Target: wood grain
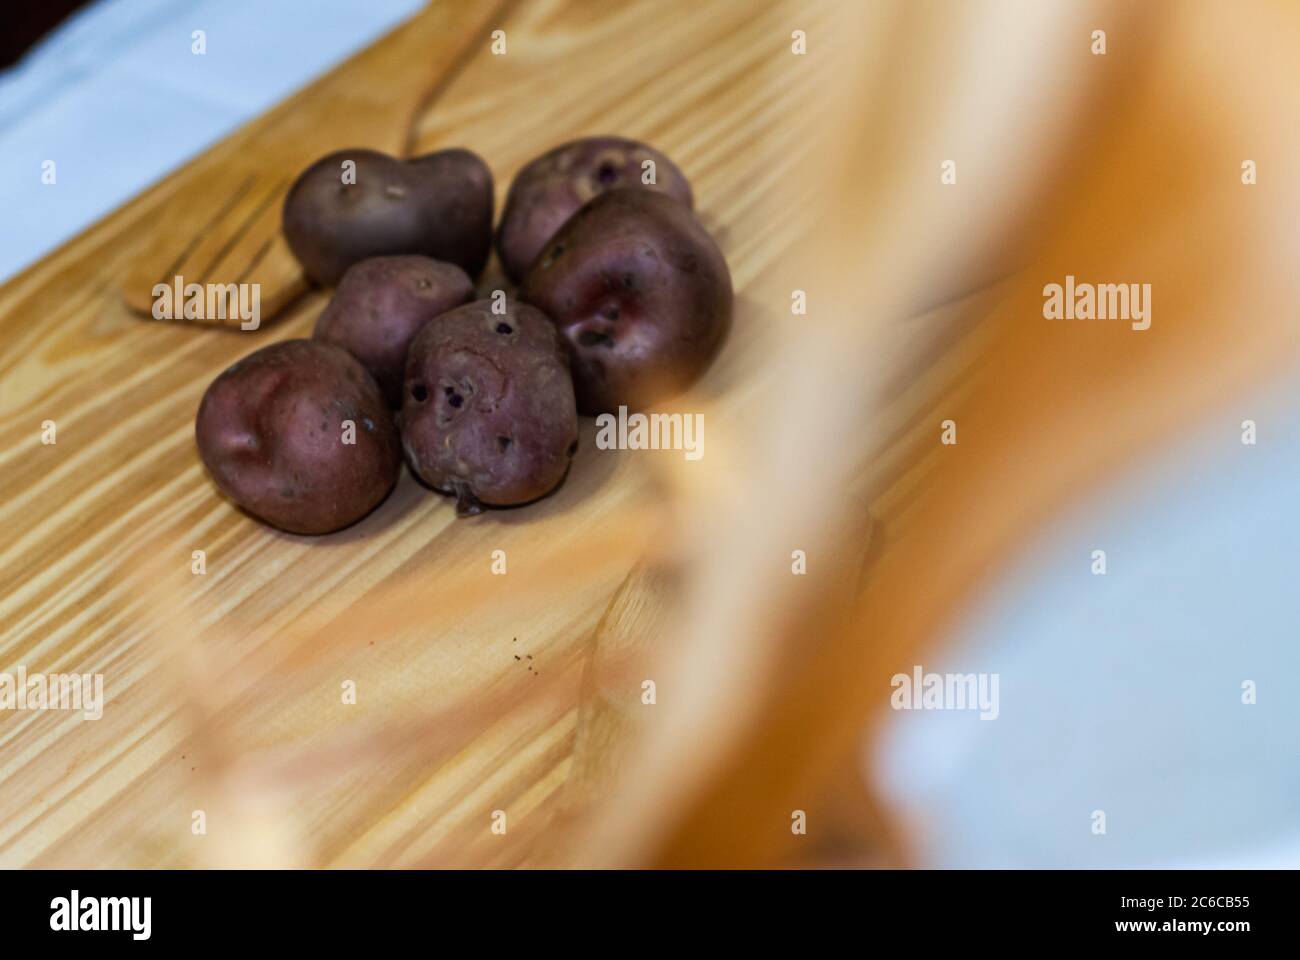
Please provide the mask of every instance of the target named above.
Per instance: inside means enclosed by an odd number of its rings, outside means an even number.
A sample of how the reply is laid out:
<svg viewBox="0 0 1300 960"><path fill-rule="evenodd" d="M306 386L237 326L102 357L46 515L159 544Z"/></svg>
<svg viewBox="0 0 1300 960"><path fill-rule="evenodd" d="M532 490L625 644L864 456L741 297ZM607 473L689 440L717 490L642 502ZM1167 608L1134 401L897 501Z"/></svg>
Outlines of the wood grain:
<svg viewBox="0 0 1300 960"><path fill-rule="evenodd" d="M148 239L125 267L122 293L129 307L147 316L155 305L154 286L183 276L185 284L259 284L261 321L269 322L309 285L280 231L282 203L295 176L318 158L341 148L364 146L401 156L409 148L412 124L420 110L428 109L488 36L485 24L500 21L510 7L510 3L433 3L396 30L258 120L242 133L239 151L214 150L195 162L147 232ZM239 327L237 316L191 321Z"/></svg>
<svg viewBox="0 0 1300 960"><path fill-rule="evenodd" d="M307 335L326 297L310 290L273 327L249 333L140 322L118 294L126 271L158 236L159 212L190 191L225 192L273 123L266 118L243 129L0 288L0 670L103 672L108 704L100 721L54 712L0 712L0 865L139 867L286 862L339 866L528 862L555 812L572 751L582 668L593 630L647 542L635 523L591 565L575 567L565 548L606 521L643 516L656 497L653 457L595 450L589 421L570 477L558 494L532 507L457 521L450 503L404 478L377 512L349 531L318 540L282 535L254 522L218 495L197 460L192 437L193 412L208 381L237 358L276 339ZM702 217L731 264L737 293L736 333L700 393L724 406L744 404L747 352L789 302L782 255L798 238L802 129L790 108L815 97L822 68L814 57L794 64L788 47L792 24L815 31L825 10L815 5L672 2L648 4L521 3L504 19L509 54L479 50L450 81L414 131L414 150L466 144L486 157L502 188L531 156L574 135L612 133L648 139L675 159L692 179ZM431 591L450 571L478 601L401 630L347 617L358 602ZM442 703L480 693L486 705L531 683L548 691L526 709L459 728L422 722ZM304 752L334 758L283 780L264 774L271 760ZM272 117L319 116L329 84L308 89ZM405 723L411 730L399 749L377 749L374 731ZM248 810L238 784L267 784L262 805ZM487 830L494 809L510 812L509 840ZM493 549L507 550L510 574L493 578L488 567ZM267 175L292 176L301 158L285 155ZM357 705L339 704L343 680L357 683ZM206 550L207 574L191 574L191 552ZM195 810L208 813L206 836L190 831ZM40 442L45 420L57 424L57 444ZM321 659L322 637L349 641ZM361 98L388 94L386 78Z"/></svg>

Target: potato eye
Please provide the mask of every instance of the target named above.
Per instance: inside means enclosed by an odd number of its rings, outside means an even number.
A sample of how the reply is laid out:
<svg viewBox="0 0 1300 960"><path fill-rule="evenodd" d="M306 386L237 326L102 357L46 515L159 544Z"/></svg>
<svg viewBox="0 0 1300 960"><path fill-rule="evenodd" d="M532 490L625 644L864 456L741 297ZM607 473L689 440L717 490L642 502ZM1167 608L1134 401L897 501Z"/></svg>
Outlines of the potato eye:
<svg viewBox="0 0 1300 960"><path fill-rule="evenodd" d="M607 333L601 331L591 330L584 330L579 335L578 340L580 345L590 347L598 346L605 347L611 347L615 344L613 338Z"/></svg>
<svg viewBox="0 0 1300 960"><path fill-rule="evenodd" d="M426 386L422 383L417 383L412 385L411 390L411 395L414 400L418 402L425 402L428 398L428 391Z"/></svg>
<svg viewBox="0 0 1300 960"><path fill-rule="evenodd" d="M606 162L600 165L597 170L597 179L600 184L604 186L610 186L618 180L619 171L612 163Z"/></svg>
<svg viewBox="0 0 1300 960"><path fill-rule="evenodd" d="M513 328L507 323L501 322L496 325L496 332L500 334L507 335L513 333Z"/></svg>
<svg viewBox="0 0 1300 960"><path fill-rule="evenodd" d="M463 402L463 397L451 387L449 386L444 388L444 393L450 405L454 408L458 408L462 406Z"/></svg>

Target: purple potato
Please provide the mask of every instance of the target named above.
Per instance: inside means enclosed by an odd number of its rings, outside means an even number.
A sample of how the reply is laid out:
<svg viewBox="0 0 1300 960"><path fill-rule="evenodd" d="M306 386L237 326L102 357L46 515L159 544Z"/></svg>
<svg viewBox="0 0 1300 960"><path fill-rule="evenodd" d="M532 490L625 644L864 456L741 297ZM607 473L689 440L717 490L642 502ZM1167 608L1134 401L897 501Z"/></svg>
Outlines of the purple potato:
<svg viewBox="0 0 1300 960"><path fill-rule="evenodd" d="M417 255L403 255L365 259L348 268L331 300L316 322L314 338L341 346L364 365L377 382L392 407L400 407L406 358L410 344L426 321L474 299L474 284L460 267Z"/></svg>
<svg viewBox="0 0 1300 960"><path fill-rule="evenodd" d="M459 514L479 513L481 505L512 506L540 498L561 484L577 445L577 424L574 394L565 350L552 324L539 310L515 301L501 314L492 313L492 300L483 300L457 308L425 325L409 350L399 427L407 462L420 479L435 490L456 497Z"/></svg>
<svg viewBox="0 0 1300 960"><path fill-rule="evenodd" d="M693 204L692 189L679 168L665 155L645 144L617 137L592 137L566 143L533 160L519 172L511 185L496 237L496 248L506 275L519 283L545 245L573 214L594 196L622 186L663 192L690 208ZM654 162L655 184L643 183L644 162Z"/></svg>
<svg viewBox="0 0 1300 960"><path fill-rule="evenodd" d="M643 190L620 189L596 196L566 223L531 269L520 291L521 299L538 307L555 323L569 345L579 412L590 415L644 407L688 387L704 372L718 352L731 325L733 295L730 274L721 251L688 208L662 194Z"/></svg>
<svg viewBox="0 0 1300 960"><path fill-rule="evenodd" d="M323 534L346 527L370 513L391 491L400 470L400 445L393 418L376 383L361 364L340 347L314 340L298 339L273 343L236 362L214 380L203 396L196 419L195 434L201 458L219 489L246 511L273 526L298 534Z"/></svg>
<svg viewBox="0 0 1300 960"><path fill-rule="evenodd" d="M493 180L489 169L479 156L464 149L448 149L404 161L376 151L357 148L334 152L311 165L294 182L285 200L282 227L289 246L310 278L325 286L336 285L349 267L364 259L384 255L419 254L458 265L474 278L483 270L492 245ZM355 162L355 182L344 182L344 163L349 160Z"/></svg>

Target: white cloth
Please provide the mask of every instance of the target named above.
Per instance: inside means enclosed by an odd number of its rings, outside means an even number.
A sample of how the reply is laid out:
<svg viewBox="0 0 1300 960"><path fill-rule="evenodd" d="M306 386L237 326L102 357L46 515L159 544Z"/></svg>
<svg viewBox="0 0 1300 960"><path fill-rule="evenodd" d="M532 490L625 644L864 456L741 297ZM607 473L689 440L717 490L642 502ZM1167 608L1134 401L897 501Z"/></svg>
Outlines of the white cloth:
<svg viewBox="0 0 1300 960"><path fill-rule="evenodd" d="M0 75L0 282L30 265L217 140L401 22L421 6L420 0L207 0L185 3L167 0L101 0L64 23L14 67ZM193 33L203 30L207 53L193 54ZM53 160L55 184L42 183L43 164Z"/></svg>
<svg viewBox="0 0 1300 960"><path fill-rule="evenodd" d="M1225 408L1203 431L1145 469L1116 477L1114 485L1054 524L982 597L943 653L921 664L928 673L999 673L998 719L981 720L975 711L898 711L891 713L874 773L917 828L926 864L944 867L1300 867L1300 588L1296 558L1300 537L1300 432L1294 389L1279 388ZM1241 421L1257 423L1257 445L1242 445ZM1094 575L1092 554L1106 550L1106 575ZM1244 681L1254 681L1257 703L1242 703ZM1094 811L1105 812L1105 834L1093 833Z"/></svg>

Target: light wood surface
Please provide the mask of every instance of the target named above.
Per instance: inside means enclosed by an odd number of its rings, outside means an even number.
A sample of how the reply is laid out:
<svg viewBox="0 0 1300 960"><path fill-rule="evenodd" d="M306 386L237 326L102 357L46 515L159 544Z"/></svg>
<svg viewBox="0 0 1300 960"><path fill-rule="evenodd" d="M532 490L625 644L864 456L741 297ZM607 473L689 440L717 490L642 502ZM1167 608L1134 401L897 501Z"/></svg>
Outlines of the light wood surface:
<svg viewBox="0 0 1300 960"><path fill-rule="evenodd" d="M0 866L164 866L277 863L360 866L458 862L526 864L557 809L574 745L581 675L596 625L652 538L653 464L646 455L595 452L590 420L569 480L555 496L531 507L457 521L451 504L403 477L390 500L355 528L320 540L283 535L257 524L219 496L196 458L192 430L198 399L213 377L237 358L276 339L308 335L327 295L309 290L274 323L251 333L148 322L131 313L119 293L128 271L183 235L161 212L198 190L212 202L248 169L263 183L284 184L307 160L291 149L262 155L283 119L327 113L340 87L327 81L237 133L0 288L0 670L103 672L108 703L100 721L53 711L0 713ZM748 346L790 301L781 257L796 237L801 127L785 118L818 93L818 58L793 61L790 30L817 31L817 5L669 2L638 4L523 2L503 7L501 23L457 13L463 31L506 30L508 54L493 57L484 41L426 102L409 144L416 152L463 144L483 155L497 176L498 204L514 172L538 152L575 135L615 133L648 140L673 157L693 181L700 215L728 256L737 292L736 333L701 389L724 408L746 402L740 383ZM453 588L476 602L408 630L349 613L360 600ZM413 94L424 72L402 90L379 58L348 74L359 103ZM626 533L589 568L572 567L573 538L616 515L627 517ZM434 717L440 704L480 690L484 716L458 741ZM396 149L400 132L387 117L327 137ZM490 706L530 683L548 694L494 722ZM331 761L277 773L264 771L304 751ZM312 639L323 631L350 641L324 658ZM406 729L393 749L377 749L375 729ZM509 812L509 840L486 829L496 809ZM506 550L509 575L491 576L491 553ZM262 281L297 293L292 269ZM340 704L340 684L355 681L357 705ZM206 575L191 573L193 550L206 550ZM57 443L40 441L46 420L56 423ZM191 830L198 809L208 817L205 836ZM273 788L249 793L236 789L247 780ZM439 39L431 57L456 49ZM494 262L482 286L499 282Z"/></svg>

